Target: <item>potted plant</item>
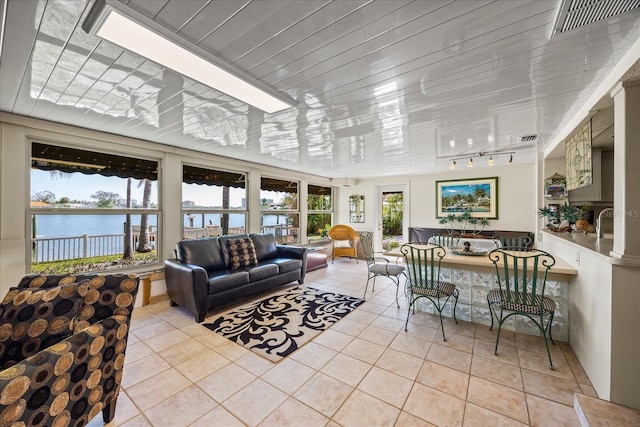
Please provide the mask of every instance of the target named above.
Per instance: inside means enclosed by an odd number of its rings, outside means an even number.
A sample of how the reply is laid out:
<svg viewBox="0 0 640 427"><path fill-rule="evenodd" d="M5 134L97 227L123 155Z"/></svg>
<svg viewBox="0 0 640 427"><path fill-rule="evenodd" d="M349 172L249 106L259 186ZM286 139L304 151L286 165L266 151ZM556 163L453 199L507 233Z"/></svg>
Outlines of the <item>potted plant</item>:
<svg viewBox="0 0 640 427"><path fill-rule="evenodd" d="M576 219L575 222L576 229L585 233L589 231L590 225L588 219L590 213L591 207L589 204L585 204L578 208L576 207L575 215Z"/></svg>

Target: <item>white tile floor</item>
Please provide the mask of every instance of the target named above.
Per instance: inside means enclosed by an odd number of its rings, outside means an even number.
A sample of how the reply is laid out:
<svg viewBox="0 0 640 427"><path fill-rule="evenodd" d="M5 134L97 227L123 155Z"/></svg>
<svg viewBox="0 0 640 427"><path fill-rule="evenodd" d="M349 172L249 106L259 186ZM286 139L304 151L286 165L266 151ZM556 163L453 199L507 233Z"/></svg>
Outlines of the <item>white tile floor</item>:
<svg viewBox="0 0 640 427"><path fill-rule="evenodd" d="M555 371L549 369L544 342L538 337L502 331L499 356L493 354L496 334L482 324L445 322L447 341L443 343L437 316L421 313L414 314L405 332L406 301L402 297L400 310L395 305L395 286L380 278L375 294L369 293L364 304L291 355L276 364L212 332L196 322L192 314L165 302L135 309L126 357L123 385L113 425L122 426L393 426L578 426L579 422L573 407L574 392L597 396L588 378L570 347L564 342L551 347ZM308 273L305 285L329 291L361 297L366 280L366 264L340 258L328 267ZM89 425L102 425L102 418L98 415ZM208 321L217 314L209 313Z"/></svg>

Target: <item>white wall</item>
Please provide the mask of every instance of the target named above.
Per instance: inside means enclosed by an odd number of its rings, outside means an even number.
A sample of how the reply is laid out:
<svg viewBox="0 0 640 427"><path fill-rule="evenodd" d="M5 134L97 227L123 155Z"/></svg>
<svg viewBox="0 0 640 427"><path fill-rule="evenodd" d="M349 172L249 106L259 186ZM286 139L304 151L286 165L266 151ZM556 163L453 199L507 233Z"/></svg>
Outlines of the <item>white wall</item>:
<svg viewBox="0 0 640 427"><path fill-rule="evenodd" d="M406 185L408 189L408 225L412 227L428 227L445 228L437 222L435 202L436 198L436 181L441 180L498 177L498 219L492 219L487 229L494 230L510 230L535 231L536 213L536 188L535 165L530 164L502 166L479 167L441 174L405 175L362 180L350 187L340 187L338 193L338 205L336 223L348 224L358 231L374 231L378 220L379 210L377 194L379 185ZM354 194L365 195L365 223L349 223L349 196Z"/></svg>

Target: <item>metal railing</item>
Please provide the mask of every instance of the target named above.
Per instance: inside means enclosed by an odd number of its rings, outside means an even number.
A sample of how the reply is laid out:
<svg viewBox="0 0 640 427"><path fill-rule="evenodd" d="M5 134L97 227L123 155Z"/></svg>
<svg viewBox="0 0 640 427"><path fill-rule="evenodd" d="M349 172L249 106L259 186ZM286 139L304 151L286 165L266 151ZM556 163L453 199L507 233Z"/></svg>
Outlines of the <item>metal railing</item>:
<svg viewBox="0 0 640 427"><path fill-rule="evenodd" d="M31 262L36 263L51 262L94 257L123 254L124 250L124 233L117 234L95 235L84 234L80 236L57 237L51 238L32 238ZM139 233L132 233L132 248L135 249L139 240ZM149 236L150 243L154 246L156 237L155 232Z"/></svg>

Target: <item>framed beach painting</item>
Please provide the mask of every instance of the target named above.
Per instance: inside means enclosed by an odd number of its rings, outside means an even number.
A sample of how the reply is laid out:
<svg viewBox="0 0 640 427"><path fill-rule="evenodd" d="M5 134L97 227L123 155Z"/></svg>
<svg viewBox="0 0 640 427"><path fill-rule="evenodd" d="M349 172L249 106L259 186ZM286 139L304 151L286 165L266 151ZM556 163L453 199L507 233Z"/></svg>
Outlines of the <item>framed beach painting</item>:
<svg viewBox="0 0 640 427"><path fill-rule="evenodd" d="M436 218L446 217L451 214L456 215L460 215L468 211L472 217L492 219L498 219L498 177L489 177L485 178L480 178L457 180L436 181Z"/></svg>

